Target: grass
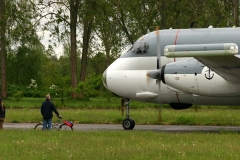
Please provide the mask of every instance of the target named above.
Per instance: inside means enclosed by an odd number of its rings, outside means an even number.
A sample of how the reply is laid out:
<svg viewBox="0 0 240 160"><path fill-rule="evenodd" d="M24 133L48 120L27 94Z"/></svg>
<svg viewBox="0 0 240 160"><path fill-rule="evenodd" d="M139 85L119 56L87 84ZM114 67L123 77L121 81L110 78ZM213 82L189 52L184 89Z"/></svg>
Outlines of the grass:
<svg viewBox="0 0 240 160"><path fill-rule="evenodd" d="M162 113L161 122L159 122L159 116L158 109L150 108L146 109L134 109L130 110L130 116L135 120L136 124L173 124L178 125L176 124L187 125L221 125L240 126L240 109L199 109L196 113L194 109L190 109L178 111L171 109L162 109ZM125 117L120 109L58 109L59 113L63 116L63 118L74 122L75 123L84 123L89 124L87 123L110 124L118 124L122 123L122 122ZM7 109L6 115L5 122L11 122L20 123L25 122L29 123L34 122L38 122L42 121L42 117L39 109L30 109L27 108L23 109ZM58 120L55 115L53 121Z"/></svg>
<svg viewBox="0 0 240 160"><path fill-rule="evenodd" d="M84 159L103 159L107 160L118 159L144 159L179 160L192 159L196 160L209 159L227 159L231 160L240 159L239 149L240 151L240 133L232 132L208 133L204 132L198 133L167 133L148 131L138 131L134 130L130 131L75 131L71 132L53 131L40 131L31 129L27 130L7 129L1 131L0 142L1 160L20 160L31 159L35 160L46 159L51 160L56 159L65 160L69 159L73 160ZM156 105L152 104L136 102L131 104L132 108L136 108L130 110L130 116L135 120L136 124L175 124L198 125L227 125L240 126L240 110L228 107L217 107L213 109L207 106L200 107L196 113L194 108L178 111L163 107L160 118ZM118 99L109 101L102 99L91 99L87 101L74 100L76 101L65 100L65 106L56 105L60 113L63 117L76 123L121 123L125 116L123 116L120 108ZM11 99L4 100L4 104L7 105L7 110L5 122L38 122L42 120L39 108L44 99L25 99L18 101ZM58 105L58 99L53 99L54 103ZM57 120L55 116L53 121Z"/></svg>
<svg viewBox="0 0 240 160"><path fill-rule="evenodd" d="M98 98L80 99L74 100L67 98L64 99L64 103L61 102L61 99L57 98L52 98L52 102L59 108L64 108L81 109L86 108L90 109L97 108L105 108L103 109L110 108L118 108L120 105L120 98L113 97L109 99L105 98ZM17 101L13 98L6 98L8 99L4 99L4 105L8 108L39 108L41 105L44 100L45 102L45 98L23 98L19 101ZM155 108L159 106L157 104L149 103L145 103L137 101L133 101L131 104L131 108L147 108L145 107Z"/></svg>
<svg viewBox="0 0 240 160"><path fill-rule="evenodd" d="M46 131L46 132L30 130L3 130L0 137L1 145L0 144L1 156L1 160L13 160L17 159L19 160L32 159L36 160L45 159L51 160L56 159L64 160L69 159L73 160L86 159L103 159L107 160L118 159L147 159L151 160L156 159L171 160L196 159L194 160L211 159L239 159L240 154L239 151L240 135L236 133L227 132L219 134L215 133L164 133L147 131L90 131L86 132L80 131L67 132L55 131Z"/></svg>
<svg viewBox="0 0 240 160"><path fill-rule="evenodd" d="M213 106L202 106L198 107L197 112L195 112L195 107L185 110L175 110L171 109L166 105L164 105L161 114L160 118L158 109L159 105L156 104L133 101L130 107L130 116L134 119L137 124L175 124L198 125L225 125L240 126L240 112L239 107L219 106L211 107ZM60 99L53 98L53 102L56 106L63 117L76 123L121 123L126 116L122 116L122 113L120 105L120 99L112 97L110 101L106 98L94 98L82 100L76 100L64 99L64 105L60 105ZM42 98L23 98L22 100L18 101L12 98L4 99L4 104L7 108L6 122L14 122L18 123L25 122L38 122L42 120L40 109L41 103L46 99Z"/></svg>

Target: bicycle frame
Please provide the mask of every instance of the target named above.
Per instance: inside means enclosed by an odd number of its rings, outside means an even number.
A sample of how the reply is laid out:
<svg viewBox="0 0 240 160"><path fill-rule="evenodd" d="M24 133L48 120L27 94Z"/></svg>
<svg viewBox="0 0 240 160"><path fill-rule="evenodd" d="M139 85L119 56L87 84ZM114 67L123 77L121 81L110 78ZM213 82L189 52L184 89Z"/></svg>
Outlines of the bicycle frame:
<svg viewBox="0 0 240 160"><path fill-rule="evenodd" d="M54 123L52 123L52 125L51 129L55 130L59 130L63 128L64 125L66 125L72 129L70 130L73 130L72 126L73 128L73 123L69 121L65 120L60 121L62 120L60 118ZM38 129L40 126L42 129L43 123L43 122L39 123L35 126L35 128L33 129Z"/></svg>
<svg viewBox="0 0 240 160"><path fill-rule="evenodd" d="M69 126L69 127L73 127L73 123L69 121L65 120L63 120L63 123Z"/></svg>

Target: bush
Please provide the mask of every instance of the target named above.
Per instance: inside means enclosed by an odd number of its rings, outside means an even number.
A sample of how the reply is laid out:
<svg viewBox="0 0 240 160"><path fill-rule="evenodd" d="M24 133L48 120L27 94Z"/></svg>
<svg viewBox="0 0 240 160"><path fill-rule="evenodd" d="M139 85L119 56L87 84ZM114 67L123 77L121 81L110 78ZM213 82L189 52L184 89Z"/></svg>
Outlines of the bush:
<svg viewBox="0 0 240 160"><path fill-rule="evenodd" d="M46 92L45 94L45 90L44 92L43 89L37 88L28 88L27 86L13 85L8 85L8 89L7 91L8 97L15 97L20 93L16 93L20 91L22 92L22 96L25 97L41 97L45 96Z"/></svg>
<svg viewBox="0 0 240 160"><path fill-rule="evenodd" d="M103 86L101 78L102 78L102 75L97 75L93 73L89 75L88 76L85 81L86 82L79 82L77 87L75 91L80 94L82 94L86 97L93 97L106 96L107 93L107 96L113 95L106 91L105 87Z"/></svg>
<svg viewBox="0 0 240 160"><path fill-rule="evenodd" d="M15 97L13 96L17 93L15 92L22 91L24 94L25 87L24 86L16 85L8 85L7 89L9 89L7 91L8 97Z"/></svg>
<svg viewBox="0 0 240 160"><path fill-rule="evenodd" d="M16 91L13 95L13 96L17 102L18 101L21 100L23 97L23 92L21 91Z"/></svg>

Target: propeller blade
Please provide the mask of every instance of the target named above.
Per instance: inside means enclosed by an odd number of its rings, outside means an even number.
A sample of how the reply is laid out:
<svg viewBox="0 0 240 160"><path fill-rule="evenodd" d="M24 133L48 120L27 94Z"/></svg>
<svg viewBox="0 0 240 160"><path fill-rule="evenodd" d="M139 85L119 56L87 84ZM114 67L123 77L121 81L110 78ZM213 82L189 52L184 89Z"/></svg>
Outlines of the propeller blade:
<svg viewBox="0 0 240 160"><path fill-rule="evenodd" d="M161 53L160 48L160 33L158 25L156 28L155 35L156 33L156 38L157 54L157 70L153 70L147 71L147 77L149 77L153 79L157 79L157 80L161 81L161 55L160 51Z"/></svg>
<svg viewBox="0 0 240 160"><path fill-rule="evenodd" d="M161 55L160 40L160 31L158 25L156 28L155 34L156 32L156 38L157 54L157 69L155 70L151 70L147 71L146 75L147 79L147 83L148 85L149 78L155 79L158 80L159 97L160 109L161 109L162 98L161 95L161 79L162 81L161 76Z"/></svg>
<svg viewBox="0 0 240 160"><path fill-rule="evenodd" d="M160 45L160 33L159 29L160 29L158 25L156 28L156 33L157 37L156 35L157 39L157 69L160 69L161 67L161 60Z"/></svg>
<svg viewBox="0 0 240 160"><path fill-rule="evenodd" d="M156 30L157 40L156 44L157 42L157 70L155 71L150 71L148 75L152 77L154 77L154 78L159 80L158 83L159 83L158 85L159 89L158 87L159 91L159 104L160 102L159 111L159 122L160 122L162 118L161 113L161 105L162 101L161 92L161 55L160 40L160 29L157 25Z"/></svg>

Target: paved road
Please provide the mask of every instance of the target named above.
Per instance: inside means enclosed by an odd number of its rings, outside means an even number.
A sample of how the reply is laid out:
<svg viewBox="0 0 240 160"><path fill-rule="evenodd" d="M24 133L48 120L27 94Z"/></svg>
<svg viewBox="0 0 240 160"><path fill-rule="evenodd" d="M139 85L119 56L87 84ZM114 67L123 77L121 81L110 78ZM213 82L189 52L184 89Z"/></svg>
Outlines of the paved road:
<svg viewBox="0 0 240 160"><path fill-rule="evenodd" d="M198 126L178 125L136 125L134 129L135 130L143 130L150 131L169 132L214 132L229 131L240 132L240 126ZM75 124L73 127L74 130L84 131L97 130L124 130L121 124ZM36 124L37 123L4 123L4 128L7 129L33 129Z"/></svg>

